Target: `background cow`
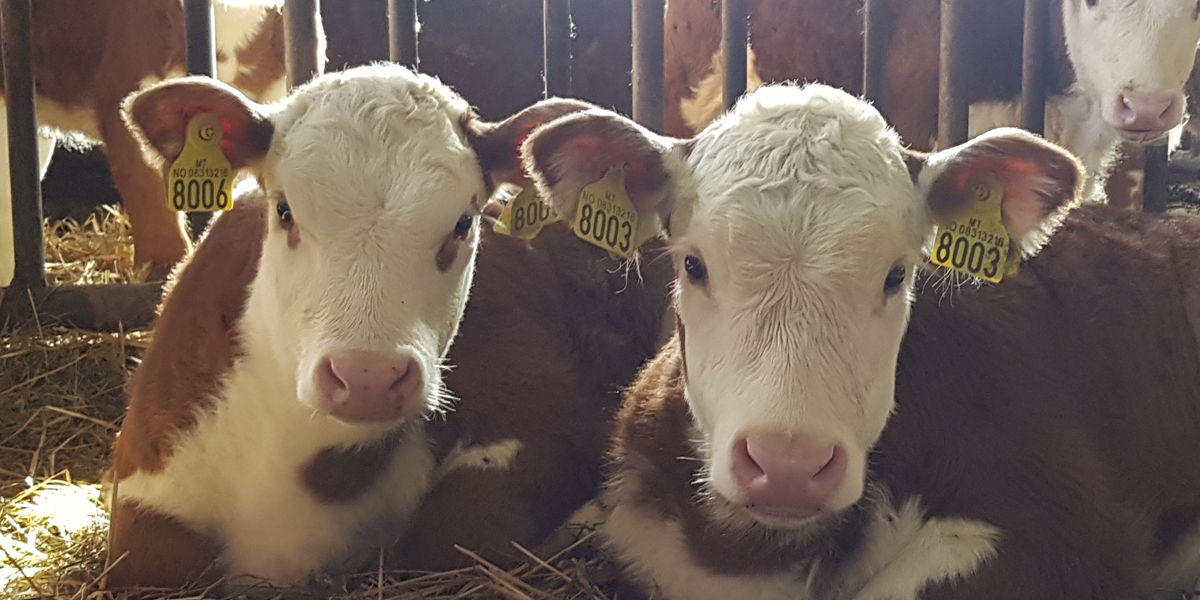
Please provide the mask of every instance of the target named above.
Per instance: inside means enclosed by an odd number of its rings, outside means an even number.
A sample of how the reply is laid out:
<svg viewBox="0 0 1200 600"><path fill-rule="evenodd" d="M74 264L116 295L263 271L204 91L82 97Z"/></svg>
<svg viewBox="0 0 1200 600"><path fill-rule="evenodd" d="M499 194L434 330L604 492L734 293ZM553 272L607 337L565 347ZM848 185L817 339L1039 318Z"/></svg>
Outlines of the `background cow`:
<svg viewBox="0 0 1200 600"><path fill-rule="evenodd" d="M614 165L628 164L627 189L641 216L664 222L676 271L677 338L638 376L620 412L609 485L601 500L610 512L603 531L612 551L638 577L671 599L1111 599L1143 597L1154 588L1186 590L1200 574L1200 461L1200 351L1196 291L1200 282L1199 223L1093 206L1073 212L1040 254L995 286L925 286L914 309L915 277L935 225L951 226L985 200L1012 239L994 247L1009 261L1037 253L1079 198L1084 176L1077 158L1019 129L999 129L934 155L910 153L873 107L837 89L814 85L762 87L690 141L661 137L607 110L592 110L563 117L531 135L523 153L542 190L569 219L581 188Z"/></svg>
<svg viewBox="0 0 1200 600"><path fill-rule="evenodd" d="M1090 174L1106 172L1119 141L1142 144L1155 140L1181 123L1185 107L1184 86L1193 67L1200 28L1196 3L1189 0L1052 0L1047 136L1078 155ZM857 93L862 93L862 23L861 0L750 0L750 88L772 81L819 81ZM971 136L999 126L1019 124L1016 100L1020 93L1023 0L960 0L963 26L957 33L965 39L961 81L970 109ZM892 22L892 36L888 47L885 114L906 142L919 149L932 149L937 130L940 0L891 0L880 3ZM686 0L669 2L666 16L665 133L682 137L699 131L721 112L720 1Z"/></svg>
<svg viewBox="0 0 1200 600"><path fill-rule="evenodd" d="M187 251L190 245L179 214L168 209L162 176L143 161L138 143L122 122L120 104L130 93L150 83L185 74L185 37L182 4L179 0L39 0L32 4L34 74L36 79L37 111L40 124L63 135L103 142L113 179L130 219L137 265L149 265L149 278L160 279ZM219 77L253 99L264 102L278 100L287 93L281 0L213 0ZM10 284L14 267L12 232L11 190L8 181L8 143L0 143L0 287ZM39 154L43 176L49 164L54 137L39 137ZM0 132L7 137L7 122L0 110Z"/></svg>

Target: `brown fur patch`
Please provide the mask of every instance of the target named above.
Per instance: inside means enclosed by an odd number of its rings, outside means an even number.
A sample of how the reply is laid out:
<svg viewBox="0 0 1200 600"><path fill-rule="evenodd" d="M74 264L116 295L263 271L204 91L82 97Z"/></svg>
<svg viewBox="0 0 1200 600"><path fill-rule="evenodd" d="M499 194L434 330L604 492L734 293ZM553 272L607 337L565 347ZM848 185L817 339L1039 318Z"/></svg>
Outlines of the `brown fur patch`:
<svg viewBox="0 0 1200 600"><path fill-rule="evenodd" d="M391 455L405 437L404 431L398 431L381 441L359 448L327 448L321 451L301 469L300 477L307 489L322 502L337 504L353 501L375 484L386 470L391 460Z"/></svg>
<svg viewBox="0 0 1200 600"><path fill-rule="evenodd" d="M196 582L203 574L215 579L216 573L205 573L218 555L219 546L211 539L187 528L174 519L127 502L117 501L113 507L111 540L108 562L112 567L107 576L107 583L109 588L123 588L133 585L147 587L177 587L182 582Z"/></svg>
<svg viewBox="0 0 1200 600"><path fill-rule="evenodd" d="M231 369L234 360L241 352L237 337L237 328L248 294L247 288L256 275L265 229L266 202L262 197L241 197L233 209L214 219L202 244L193 255L181 264L166 288L153 339L128 387L129 409L114 448L113 467L117 479L124 479L139 470L154 472L162 468L171 451L171 443L175 435L194 426L197 412L212 403L223 375Z"/></svg>
<svg viewBox="0 0 1200 600"><path fill-rule="evenodd" d="M457 471L433 488L415 518L403 566L420 569L444 569L471 563L452 547L457 543L506 564L522 559L512 550L511 540L530 548L544 540L564 519L595 495L601 476L601 460L621 391L656 349L661 320L667 306L671 263L656 256L662 244L656 240L644 245L640 273L626 272L603 250L579 241L565 223L549 224L532 242L484 231L473 290L447 363L455 367L446 376L447 387L461 400L447 418L428 424L441 457L458 441L466 445L487 445L512 438L524 444L507 471Z"/></svg>

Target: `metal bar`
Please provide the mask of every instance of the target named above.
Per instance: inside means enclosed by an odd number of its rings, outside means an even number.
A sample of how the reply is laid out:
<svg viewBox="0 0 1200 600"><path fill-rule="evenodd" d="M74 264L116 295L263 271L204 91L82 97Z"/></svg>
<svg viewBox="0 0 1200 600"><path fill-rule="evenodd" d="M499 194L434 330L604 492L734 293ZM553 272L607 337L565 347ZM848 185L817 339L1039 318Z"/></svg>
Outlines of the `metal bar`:
<svg viewBox="0 0 1200 600"><path fill-rule="evenodd" d="M216 58L213 8L210 0L185 0L184 8L185 12L187 70L189 74L216 77Z"/></svg>
<svg viewBox="0 0 1200 600"><path fill-rule="evenodd" d="M292 89L321 74L323 63L319 55L320 47L317 37L320 19L320 0L289 0L284 4L285 26L285 37L287 45L288 84Z"/></svg>
<svg viewBox="0 0 1200 600"><path fill-rule="evenodd" d="M967 141L969 112L967 103L958 83L961 77L963 49L966 40L957 34L960 21L957 0L941 0L940 53L938 131L938 147L944 149Z"/></svg>
<svg viewBox="0 0 1200 600"><path fill-rule="evenodd" d="M633 48L632 75L633 117L638 123L656 132L661 132L663 127L664 101L664 0L632 0L632 44Z"/></svg>
<svg viewBox="0 0 1200 600"><path fill-rule="evenodd" d="M417 69L419 63L418 50L418 0L388 0L389 38L389 60Z"/></svg>
<svg viewBox="0 0 1200 600"><path fill-rule="evenodd" d="M1047 80L1046 76L1049 64L1049 2L1045 0L1024 0L1024 21L1022 69L1022 89L1020 101L1020 111L1023 128L1035 133L1044 134L1045 122L1045 107Z"/></svg>
<svg viewBox="0 0 1200 600"><path fill-rule="evenodd" d="M10 289L40 290L46 288L44 258L43 219L37 134L32 47L32 0L3 0L0 10L0 33L4 66L4 79L7 111L10 181L11 185L14 237L15 272Z"/></svg>
<svg viewBox="0 0 1200 600"><path fill-rule="evenodd" d="M572 95L571 68L571 15L570 0L543 0L543 57L544 97L564 97Z"/></svg>
<svg viewBox="0 0 1200 600"><path fill-rule="evenodd" d="M186 37L186 67L189 74L216 78L216 59L214 18L211 0L184 0L184 10ZM193 240L198 239L208 224L211 214L206 212L193 212L188 214L188 227Z"/></svg>
<svg viewBox="0 0 1200 600"><path fill-rule="evenodd" d="M745 93L747 85L747 11L746 0L724 0L722 7L722 37L721 46L724 63L724 105L727 110Z"/></svg>
<svg viewBox="0 0 1200 600"><path fill-rule="evenodd" d="M30 323L34 321L34 306L37 311L37 322L43 325L58 324L81 329L105 331L146 327L153 323L162 292L162 282L151 283L85 286L60 286L23 290L9 289L0 291L3 295L0 301L0 324Z"/></svg>
<svg viewBox="0 0 1200 600"><path fill-rule="evenodd" d="M881 112L885 111L886 91L887 53L891 35L891 20L884 0L864 0L864 42L863 55L864 59L863 94Z"/></svg>
<svg viewBox="0 0 1200 600"><path fill-rule="evenodd" d="M1167 208L1169 193L1167 182L1168 160L1167 140L1145 146L1143 188L1143 212L1159 213L1164 212Z"/></svg>

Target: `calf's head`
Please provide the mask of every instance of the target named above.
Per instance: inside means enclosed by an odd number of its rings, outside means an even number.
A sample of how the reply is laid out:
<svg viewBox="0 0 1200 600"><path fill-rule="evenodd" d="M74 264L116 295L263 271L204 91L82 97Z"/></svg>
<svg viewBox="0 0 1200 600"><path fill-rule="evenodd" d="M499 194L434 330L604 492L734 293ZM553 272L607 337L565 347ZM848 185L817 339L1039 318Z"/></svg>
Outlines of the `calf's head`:
<svg viewBox="0 0 1200 600"><path fill-rule="evenodd" d="M1195 0L1061 0L1065 40L1076 75L1084 90L1098 106L1102 119L1127 141L1145 143L1158 138L1181 123L1185 109L1184 86L1194 66L1197 43L1200 38L1200 4Z"/></svg>
<svg viewBox="0 0 1200 600"><path fill-rule="evenodd" d="M657 136L623 117L597 109L566 116L536 131L522 149L526 164L542 191L563 215L573 215L581 188L617 165L626 165L626 188L641 216L662 222L677 271L675 296L683 358L684 385L707 475L705 485L718 516L772 526L797 527L855 504L863 494L868 455L892 411L896 362L912 299L914 274L934 225L959 217L972 201L971 184L977 177L993 177L1003 185L1002 217L1020 254L1036 252L1076 196L1082 179L1078 160L1039 138L1017 130L999 129L958 147L928 156L908 153L874 107L831 87L764 86L690 141Z"/></svg>
<svg viewBox="0 0 1200 600"><path fill-rule="evenodd" d="M499 123L482 122L465 101L435 79L396 66L372 66L324 76L305 86L279 105L259 106L228 86L206 79L174 80L131 96L125 107L128 124L140 134L152 159L169 163L181 154L189 119L205 112L218 114L223 132L222 149L234 168L250 170L267 196L267 225L259 268L240 327L245 347L252 348L265 373L295 377L296 398L318 413L378 431L436 409L443 396L439 366L457 330L471 284L480 210L495 182L520 180L517 154L520 142L536 125L583 105L568 101L545 101Z"/></svg>

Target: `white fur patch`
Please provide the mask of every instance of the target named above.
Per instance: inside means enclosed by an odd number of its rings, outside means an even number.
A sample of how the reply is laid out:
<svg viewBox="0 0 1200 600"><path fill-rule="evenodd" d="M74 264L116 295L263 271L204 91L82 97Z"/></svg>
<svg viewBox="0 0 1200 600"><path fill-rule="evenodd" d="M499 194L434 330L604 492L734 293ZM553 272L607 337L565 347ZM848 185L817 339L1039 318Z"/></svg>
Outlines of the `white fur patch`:
<svg viewBox="0 0 1200 600"><path fill-rule="evenodd" d="M615 507L602 527L607 546L634 575L644 582L651 583L668 600L807 600L811 598L801 581L790 574L742 576L717 575L709 572L695 563L685 543L680 524L666 519L643 507L620 504Z"/></svg>
<svg viewBox="0 0 1200 600"><path fill-rule="evenodd" d="M510 438L487 445L478 445L464 446L461 441L456 444L438 466L434 481L438 481L450 473L458 470L469 469L479 471L503 471L508 469L524 445L521 440Z"/></svg>
<svg viewBox="0 0 1200 600"><path fill-rule="evenodd" d="M985 523L964 519L930 519L924 516L917 500L909 499L899 511L887 506L876 513L866 528L864 546L852 560L843 565L823 564L821 568L837 569L834 589L828 597L817 597L805 581L805 574L798 572L736 576L714 574L695 563L686 544L679 524L663 518L651 509L626 503L617 503L601 528L607 545L635 576L655 586L667 600L843 600L914 600L927 585L967 576L995 555L996 529Z"/></svg>
<svg viewBox="0 0 1200 600"><path fill-rule="evenodd" d="M387 471L365 494L351 502L336 505L319 501L304 485L300 477L301 470L322 448L364 441L364 431L313 413L295 398L295 378L291 373L272 373L269 365L252 354L237 364L214 410L203 415L195 429L179 437L165 469L154 474L139 472L119 482L120 499L131 500L174 516L196 531L219 535L227 545L224 560L234 573L247 574L283 583L298 581L311 571L361 558L388 541L366 535L386 529L398 532L397 516L410 515L429 486L434 463L426 435L418 431L408 436L394 452Z"/></svg>
<svg viewBox="0 0 1200 600"><path fill-rule="evenodd" d="M837 511L856 502L861 494L868 451L882 431L893 405L896 358L907 321L910 277L897 293L884 295L884 282L892 267L915 265L930 223L901 155L899 139L873 107L842 91L823 85L764 87L747 96L695 138L677 180L695 187L682 192L670 218L676 271L682 274L684 255L704 262L708 276L703 287L682 276L677 284L677 309L687 329L683 340L687 366L686 397L706 448L712 490L734 504L748 503L734 477L734 449L739 439L762 432L781 432L839 446L846 456L846 477L821 501L823 510Z"/></svg>
<svg viewBox="0 0 1200 600"><path fill-rule="evenodd" d="M986 561L995 556L999 530L983 522L959 518L926 518L916 499L909 498L897 513L890 507L881 510L867 528L865 549L856 562L855 568L869 574L865 584L853 598L857 600L917 600L919 592L928 585L968 576Z"/></svg>

